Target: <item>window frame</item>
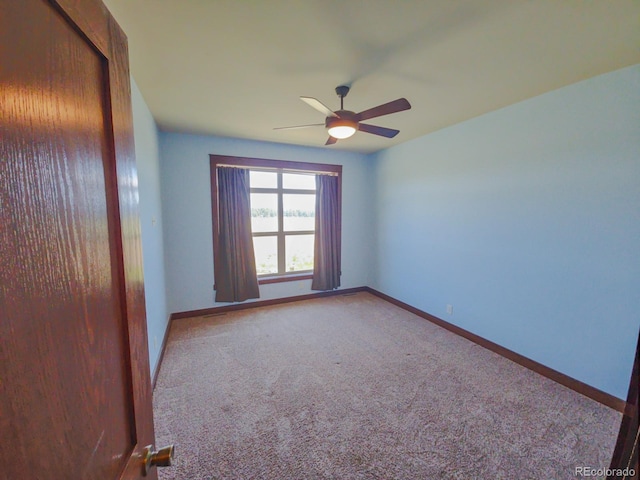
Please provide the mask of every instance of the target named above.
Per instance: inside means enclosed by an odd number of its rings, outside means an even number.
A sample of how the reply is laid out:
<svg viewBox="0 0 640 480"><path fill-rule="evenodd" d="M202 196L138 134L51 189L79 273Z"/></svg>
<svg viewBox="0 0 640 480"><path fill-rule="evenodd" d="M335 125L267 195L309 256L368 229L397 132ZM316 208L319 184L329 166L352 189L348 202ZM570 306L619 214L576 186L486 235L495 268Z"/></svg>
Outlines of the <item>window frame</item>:
<svg viewBox="0 0 640 480"><path fill-rule="evenodd" d="M219 233L217 229L218 205L217 166L227 166L267 171L276 171L280 173L310 173L335 175L338 177L340 214L338 229L341 235L342 165L325 164L256 158L229 156L210 154L210 169L212 216L213 246L214 264L219 255ZM312 270L258 275L258 284L264 284L312 279L314 274ZM278 188L260 188L250 189L256 193L273 193L277 190L287 193L301 193L310 194L311 190L282 189L282 175L278 175ZM305 231L284 233L283 224L281 194L279 194L278 216L279 222L278 237L283 236L282 242L287 235L308 234L312 231ZM251 236L273 236L274 232L259 232ZM277 262L286 264L286 259L279 256Z"/></svg>

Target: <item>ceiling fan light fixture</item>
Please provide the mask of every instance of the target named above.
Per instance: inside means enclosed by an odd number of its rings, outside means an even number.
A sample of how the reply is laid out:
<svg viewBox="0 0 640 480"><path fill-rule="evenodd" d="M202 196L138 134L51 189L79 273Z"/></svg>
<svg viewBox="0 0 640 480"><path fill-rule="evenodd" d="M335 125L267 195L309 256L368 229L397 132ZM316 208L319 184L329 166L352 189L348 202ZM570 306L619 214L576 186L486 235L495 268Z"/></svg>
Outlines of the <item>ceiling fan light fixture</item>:
<svg viewBox="0 0 640 480"><path fill-rule="evenodd" d="M328 131L329 135L337 139L343 139L351 137L355 133L357 129L357 123L348 119L336 119L332 118L330 126L328 127Z"/></svg>
<svg viewBox="0 0 640 480"><path fill-rule="evenodd" d="M348 138L354 134L356 130L353 126L335 126L328 130L329 135L335 138L340 139L344 139Z"/></svg>

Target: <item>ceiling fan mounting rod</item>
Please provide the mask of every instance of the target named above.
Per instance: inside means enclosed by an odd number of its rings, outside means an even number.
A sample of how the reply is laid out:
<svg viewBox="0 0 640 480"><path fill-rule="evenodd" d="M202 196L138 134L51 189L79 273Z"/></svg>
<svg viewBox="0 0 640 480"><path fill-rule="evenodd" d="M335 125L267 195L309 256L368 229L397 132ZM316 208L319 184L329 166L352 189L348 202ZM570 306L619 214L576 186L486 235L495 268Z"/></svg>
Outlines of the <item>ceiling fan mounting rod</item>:
<svg viewBox="0 0 640 480"><path fill-rule="evenodd" d="M342 110L344 109L343 104L343 100L344 98L348 93L351 87L343 85L342 86L338 86L335 90L338 96L340 97L341 105L340 109Z"/></svg>

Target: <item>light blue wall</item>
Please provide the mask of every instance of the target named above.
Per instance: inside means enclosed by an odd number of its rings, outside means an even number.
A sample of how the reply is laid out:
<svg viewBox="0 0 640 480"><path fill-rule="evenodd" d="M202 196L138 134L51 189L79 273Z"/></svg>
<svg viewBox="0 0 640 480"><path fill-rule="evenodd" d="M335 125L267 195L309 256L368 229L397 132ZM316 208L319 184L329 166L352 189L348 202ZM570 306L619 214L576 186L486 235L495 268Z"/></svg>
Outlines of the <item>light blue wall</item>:
<svg viewBox="0 0 640 480"><path fill-rule="evenodd" d="M373 198L373 174L369 159L366 155L335 151L325 148L314 148L220 137L160 132L160 141L163 209L165 225L165 248L169 311L173 313L215 307L213 283L212 223L209 154L215 154L343 165L343 195L342 266L341 289L371 284L373 250L371 239L373 232L373 213L371 209ZM260 285L261 300L307 294L311 292L311 280Z"/></svg>
<svg viewBox="0 0 640 480"><path fill-rule="evenodd" d="M158 134L155 122L134 80L131 79L136 162L138 171L139 202L144 270L146 310L151 374L154 374L160 354L160 349L168 322L168 316L166 300L162 217L161 204L160 177L158 141Z"/></svg>
<svg viewBox="0 0 640 480"><path fill-rule="evenodd" d="M169 313L214 307L209 170L209 153L343 165L343 288L368 285L615 396L625 399L639 325L640 237L640 65L581 82L368 156L331 150L208 136L161 132L159 136L137 87L133 85L134 117L138 163L151 364L155 365ZM310 293L310 280L261 286L262 300ZM164 251L160 232L164 218ZM453 315L447 314L446 305L453 305Z"/></svg>
<svg viewBox="0 0 640 480"><path fill-rule="evenodd" d="M377 153L375 160L377 260L375 288L579 380L621 398L626 398L640 318L640 65L596 77L508 107ZM447 315L446 305L453 305L453 315Z"/></svg>

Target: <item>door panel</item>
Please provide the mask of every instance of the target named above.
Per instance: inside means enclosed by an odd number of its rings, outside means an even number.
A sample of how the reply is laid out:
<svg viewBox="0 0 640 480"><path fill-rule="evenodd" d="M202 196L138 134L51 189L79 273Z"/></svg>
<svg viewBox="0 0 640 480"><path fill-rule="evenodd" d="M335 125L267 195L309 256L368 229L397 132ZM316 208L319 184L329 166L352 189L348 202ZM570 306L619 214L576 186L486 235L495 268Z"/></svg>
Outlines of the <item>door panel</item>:
<svg viewBox="0 0 640 480"><path fill-rule="evenodd" d="M4 0L0 14L0 203L1 301L0 346L0 431L3 439L0 458L6 478L79 479L141 478L141 466L138 456L144 445L153 443L153 437L137 211L136 180L132 151L126 44L113 41L119 30L98 1L72 2L72 9L38 0L22 0L7 7Z"/></svg>

